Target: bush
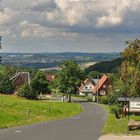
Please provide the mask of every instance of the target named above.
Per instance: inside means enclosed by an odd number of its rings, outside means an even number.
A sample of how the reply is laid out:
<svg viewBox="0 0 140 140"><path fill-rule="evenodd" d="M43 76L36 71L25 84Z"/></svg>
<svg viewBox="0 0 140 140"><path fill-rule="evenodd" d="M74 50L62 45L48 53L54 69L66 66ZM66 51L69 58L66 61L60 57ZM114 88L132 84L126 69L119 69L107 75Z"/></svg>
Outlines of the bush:
<svg viewBox="0 0 140 140"><path fill-rule="evenodd" d="M49 84L46 78L46 76L44 72L40 71L38 71L31 83L31 85L33 90L38 92L39 93L44 94L49 93L50 95L51 92L49 88Z"/></svg>
<svg viewBox="0 0 140 140"><path fill-rule="evenodd" d="M8 76L0 74L0 93L8 94L12 94L14 92L14 88L11 81L10 80Z"/></svg>
<svg viewBox="0 0 140 140"><path fill-rule="evenodd" d="M22 86L19 90L17 95L23 97L27 98L28 99L37 99L37 98L39 94L38 92L33 90L32 86L28 85L30 84L26 84Z"/></svg>
<svg viewBox="0 0 140 140"><path fill-rule="evenodd" d="M116 110L118 113L118 106L117 105L113 105L110 107L110 111L113 115L114 114Z"/></svg>
<svg viewBox="0 0 140 140"><path fill-rule="evenodd" d="M99 99L99 103L104 104L108 104L108 97L106 96L101 96L97 99Z"/></svg>
<svg viewBox="0 0 140 140"><path fill-rule="evenodd" d="M46 76L43 72L39 71L38 71L33 80L32 80L30 85L28 84L23 85L19 90L18 92L18 96L24 97L28 99L38 99L38 96L41 94L50 93L49 84L46 78Z"/></svg>
<svg viewBox="0 0 140 140"><path fill-rule="evenodd" d="M110 95L109 93L108 99L109 105L112 105L117 103L117 95L112 93Z"/></svg>

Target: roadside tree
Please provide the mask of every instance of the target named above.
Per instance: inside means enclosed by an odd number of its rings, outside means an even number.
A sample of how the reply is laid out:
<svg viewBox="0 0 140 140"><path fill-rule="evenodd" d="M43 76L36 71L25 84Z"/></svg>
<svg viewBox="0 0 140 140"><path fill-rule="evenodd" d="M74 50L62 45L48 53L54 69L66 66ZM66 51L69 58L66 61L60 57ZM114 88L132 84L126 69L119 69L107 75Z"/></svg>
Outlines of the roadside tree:
<svg viewBox="0 0 140 140"><path fill-rule="evenodd" d="M80 68L76 62L77 61L71 60L69 61L65 61L60 67L61 70L59 72L56 79L55 80L56 84L54 85L58 85L57 86L60 91L61 92L65 93L69 95L69 102L71 102L71 94L73 94L77 93L78 89L78 88L83 80L84 80L85 76L84 71L80 69Z"/></svg>

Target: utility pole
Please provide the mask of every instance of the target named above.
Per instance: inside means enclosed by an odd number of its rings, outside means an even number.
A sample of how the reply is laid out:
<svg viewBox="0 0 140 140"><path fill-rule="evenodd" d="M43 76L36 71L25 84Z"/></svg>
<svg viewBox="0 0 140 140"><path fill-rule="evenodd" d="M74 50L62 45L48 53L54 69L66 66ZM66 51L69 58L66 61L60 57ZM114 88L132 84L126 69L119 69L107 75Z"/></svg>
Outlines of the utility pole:
<svg viewBox="0 0 140 140"><path fill-rule="evenodd" d="M124 67L125 75L125 118L126 116L126 112L127 102L126 97L127 99L127 62L125 60L125 67L124 65L125 69Z"/></svg>
<svg viewBox="0 0 140 140"><path fill-rule="evenodd" d="M97 103L99 103L99 90L98 92L99 86L99 73L97 76Z"/></svg>

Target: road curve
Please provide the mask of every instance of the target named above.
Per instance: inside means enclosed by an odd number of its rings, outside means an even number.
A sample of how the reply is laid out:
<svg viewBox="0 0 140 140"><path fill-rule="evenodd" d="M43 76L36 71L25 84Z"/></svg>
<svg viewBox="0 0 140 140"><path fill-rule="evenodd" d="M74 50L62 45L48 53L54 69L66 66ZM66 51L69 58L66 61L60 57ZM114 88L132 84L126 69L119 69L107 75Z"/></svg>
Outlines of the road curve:
<svg viewBox="0 0 140 140"><path fill-rule="evenodd" d="M84 113L83 111L80 115L73 117L64 119L64 120L53 121L42 123L34 124L32 125L24 126L13 128L2 130L0 130L0 140L98 140L99 136L100 138L101 133L100 133L105 121L106 117L106 113L104 109L98 105L90 103L82 103L83 109L84 107Z"/></svg>

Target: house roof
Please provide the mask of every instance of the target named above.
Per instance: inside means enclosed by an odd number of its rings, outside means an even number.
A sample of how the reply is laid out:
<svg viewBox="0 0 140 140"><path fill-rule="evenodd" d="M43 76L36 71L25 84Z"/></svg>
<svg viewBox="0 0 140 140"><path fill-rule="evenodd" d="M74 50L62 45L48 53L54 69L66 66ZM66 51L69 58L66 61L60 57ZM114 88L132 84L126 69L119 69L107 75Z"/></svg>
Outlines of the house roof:
<svg viewBox="0 0 140 140"><path fill-rule="evenodd" d="M93 79L94 83L97 84L98 83L98 79Z"/></svg>
<svg viewBox="0 0 140 140"><path fill-rule="evenodd" d="M30 76L29 72L20 72L16 73L12 78L10 78L11 81L15 81L19 76L23 77L21 78L24 79L24 81L28 81L29 84L30 82Z"/></svg>
<svg viewBox="0 0 140 140"><path fill-rule="evenodd" d="M88 78L82 83L80 88L79 89L79 90L83 90L81 89L87 84L85 83L89 82L94 85L95 89L94 87L93 92L96 93L98 89L99 90L101 88L108 78L105 74L99 79L90 79Z"/></svg>
<svg viewBox="0 0 140 140"><path fill-rule="evenodd" d="M95 81L92 79L92 80L88 78L81 84L81 88L80 86L79 90L83 90L81 89L87 84L85 83L89 82L93 85L96 85Z"/></svg>
<svg viewBox="0 0 140 140"><path fill-rule="evenodd" d="M47 74L47 80L50 82L54 80L55 76L50 74Z"/></svg>

